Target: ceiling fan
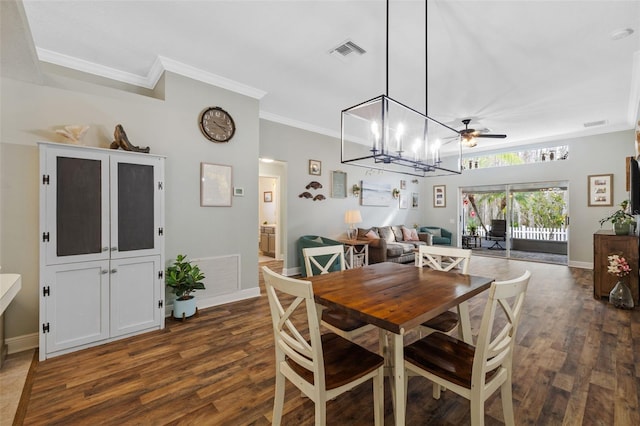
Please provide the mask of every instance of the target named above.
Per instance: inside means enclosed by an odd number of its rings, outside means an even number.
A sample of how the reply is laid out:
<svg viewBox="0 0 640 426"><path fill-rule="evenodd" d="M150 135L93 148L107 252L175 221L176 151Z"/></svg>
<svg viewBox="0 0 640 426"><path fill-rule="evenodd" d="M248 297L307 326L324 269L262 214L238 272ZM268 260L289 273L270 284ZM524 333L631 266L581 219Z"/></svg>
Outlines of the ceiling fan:
<svg viewBox="0 0 640 426"><path fill-rule="evenodd" d="M472 119L463 119L462 122L466 127L458 132L460 136L462 142L465 146L470 147L475 147L477 144L476 138L504 138L508 137L504 134L494 134L484 133L480 130L473 129L468 127Z"/></svg>

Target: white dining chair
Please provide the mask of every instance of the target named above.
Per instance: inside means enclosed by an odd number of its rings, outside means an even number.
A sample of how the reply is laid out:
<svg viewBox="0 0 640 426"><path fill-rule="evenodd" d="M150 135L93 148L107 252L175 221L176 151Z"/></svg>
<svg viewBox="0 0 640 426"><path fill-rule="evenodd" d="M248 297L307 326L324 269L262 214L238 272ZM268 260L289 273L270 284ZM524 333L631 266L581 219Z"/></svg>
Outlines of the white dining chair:
<svg viewBox="0 0 640 426"><path fill-rule="evenodd" d="M373 383L374 413L374 425L382 425L384 418L384 358L332 333L320 334L319 325L311 282L285 277L263 266L262 270L272 318L275 342L276 373L275 394L272 424L280 425L282 418L285 390L285 379L291 381L302 393L315 403L315 425L326 425L326 402L371 379ZM303 330L308 330L308 338L304 337Z"/></svg>
<svg viewBox="0 0 640 426"><path fill-rule="evenodd" d="M435 270L449 272L459 272L466 275L468 272L472 250L452 247L432 246L420 245L418 251L415 263L417 267L428 267ZM458 330L461 338L464 337L469 343L471 336L471 328L468 322L468 308L466 302L457 307L458 312L447 311L428 321L422 324L417 328L421 338L436 331L451 334ZM464 321L464 330L459 327L462 318Z"/></svg>
<svg viewBox="0 0 640 426"><path fill-rule="evenodd" d="M309 277L314 275L314 266L322 274L328 273L332 266L337 262L340 266L340 270L345 270L346 262L345 264L344 250L342 245L327 246L308 248L303 248L303 255L305 264L306 274ZM346 339L353 341L356 336L369 331L375 329L375 326L351 317L344 313L330 308L322 310L321 317L321 325L331 331Z"/></svg>
<svg viewBox="0 0 640 426"><path fill-rule="evenodd" d="M487 303L483 315L479 335L475 346L443 333L436 332L404 348L406 375L420 375L432 381L435 387L445 387L470 401L471 421L472 426L484 425L484 402L500 387L505 425L514 425L514 414L512 396L512 360L516 334L523 307L524 299L531 273L527 271L521 276L513 280L494 282L491 286ZM494 324L502 326L494 331ZM500 321L496 322L496 315L500 315ZM405 391L408 382L405 377Z"/></svg>

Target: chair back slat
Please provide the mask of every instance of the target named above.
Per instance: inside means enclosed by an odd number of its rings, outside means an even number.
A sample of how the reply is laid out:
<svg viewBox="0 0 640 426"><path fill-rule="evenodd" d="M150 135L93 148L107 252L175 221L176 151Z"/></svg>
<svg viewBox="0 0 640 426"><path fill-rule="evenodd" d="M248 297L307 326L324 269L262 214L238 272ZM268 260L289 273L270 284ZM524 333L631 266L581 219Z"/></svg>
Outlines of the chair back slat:
<svg viewBox="0 0 640 426"><path fill-rule="evenodd" d="M432 246L424 245L420 245L419 248L416 266L420 267L427 266L435 270L450 272L455 268L460 268L463 274L468 274L468 271L472 250L449 247Z"/></svg>
<svg viewBox="0 0 640 426"><path fill-rule="evenodd" d="M472 387L477 386L483 388L486 377L486 373L492 371L501 366L511 362L516 333L522 312L525 294L531 274L528 270L517 279L492 283L486 307L482 319L480 330L477 341L473 367ZM499 307L505 315L505 325L495 334L493 329Z"/></svg>
<svg viewBox="0 0 640 426"><path fill-rule="evenodd" d="M326 274L335 263L337 261L340 267L340 270L345 270L345 261L343 245L335 245L331 246L303 248L303 254L305 265L306 275L311 276L315 275L313 265L320 271L320 274Z"/></svg>
<svg viewBox="0 0 640 426"><path fill-rule="evenodd" d="M285 277L272 271L265 265L262 269L271 313L276 345L276 363L284 360L286 355L299 365L314 373L314 380L319 384L324 384L324 367L318 317L313 295L312 282ZM303 308L306 312L306 321L300 320L293 322L294 316ZM308 325L310 340L306 339L300 329ZM281 297L284 295L293 296L293 300L289 297ZM288 305L285 310L285 301Z"/></svg>

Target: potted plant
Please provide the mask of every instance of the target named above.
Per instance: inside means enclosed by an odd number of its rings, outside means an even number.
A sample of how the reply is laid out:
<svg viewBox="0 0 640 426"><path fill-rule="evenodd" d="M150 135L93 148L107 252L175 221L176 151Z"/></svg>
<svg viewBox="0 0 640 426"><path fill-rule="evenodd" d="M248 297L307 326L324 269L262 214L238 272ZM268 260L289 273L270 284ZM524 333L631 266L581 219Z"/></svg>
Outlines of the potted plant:
<svg viewBox="0 0 640 426"><path fill-rule="evenodd" d="M625 200L620 203L620 208L613 213L607 217L600 220L599 222L601 226L607 222L611 222L615 231L616 235L628 235L631 230L631 225L635 226L636 222L635 218L631 214L627 213L627 209L629 205L629 200Z"/></svg>
<svg viewBox="0 0 640 426"><path fill-rule="evenodd" d="M197 265L192 265L191 262L186 260L186 255L179 254L173 264L166 269L166 284L176 296L173 306L173 314L174 318L186 318L194 315L197 311L195 298L191 293L197 290L206 289L202 281L205 277Z"/></svg>
<svg viewBox="0 0 640 426"><path fill-rule="evenodd" d="M475 218L470 218L468 221L467 228L470 235L474 235L475 236L477 232L477 228L478 226L477 222Z"/></svg>

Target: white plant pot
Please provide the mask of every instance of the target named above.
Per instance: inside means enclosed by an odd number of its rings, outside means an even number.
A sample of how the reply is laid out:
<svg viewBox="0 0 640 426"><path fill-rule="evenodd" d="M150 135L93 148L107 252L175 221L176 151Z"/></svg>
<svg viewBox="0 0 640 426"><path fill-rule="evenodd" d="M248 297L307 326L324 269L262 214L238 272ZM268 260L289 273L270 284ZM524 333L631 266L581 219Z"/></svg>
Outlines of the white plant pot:
<svg viewBox="0 0 640 426"><path fill-rule="evenodd" d="M173 306L173 317L178 319L187 318L193 316L196 312L196 300L194 296L189 296L189 299L183 300L175 299Z"/></svg>

